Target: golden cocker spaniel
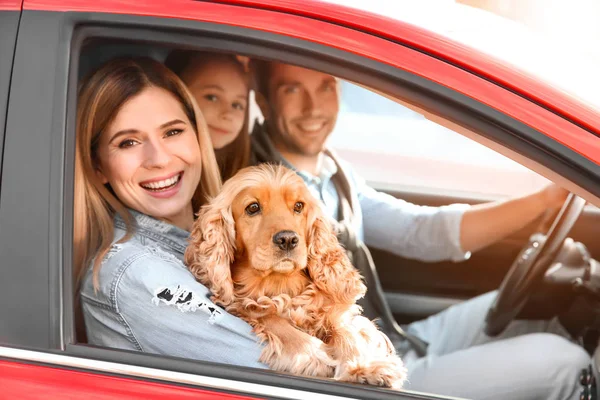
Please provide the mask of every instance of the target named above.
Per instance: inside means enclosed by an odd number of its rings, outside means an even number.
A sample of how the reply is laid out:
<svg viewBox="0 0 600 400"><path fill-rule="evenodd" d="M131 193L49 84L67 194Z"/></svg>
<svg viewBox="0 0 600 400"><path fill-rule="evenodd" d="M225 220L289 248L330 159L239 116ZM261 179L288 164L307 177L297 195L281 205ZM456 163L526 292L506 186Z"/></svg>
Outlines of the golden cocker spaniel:
<svg viewBox="0 0 600 400"><path fill-rule="evenodd" d="M401 388L407 373L389 340L371 321L360 315L361 309L355 302L367 291L359 274L349 261L344 250L338 242L331 225L299 176L288 168L265 165L245 168L225 183L220 194L203 207L192 230L189 246L185 255L187 265L197 279L213 292L213 301L249 323L258 337L265 345L260 361L275 370L311 376L332 377L338 380Z"/></svg>

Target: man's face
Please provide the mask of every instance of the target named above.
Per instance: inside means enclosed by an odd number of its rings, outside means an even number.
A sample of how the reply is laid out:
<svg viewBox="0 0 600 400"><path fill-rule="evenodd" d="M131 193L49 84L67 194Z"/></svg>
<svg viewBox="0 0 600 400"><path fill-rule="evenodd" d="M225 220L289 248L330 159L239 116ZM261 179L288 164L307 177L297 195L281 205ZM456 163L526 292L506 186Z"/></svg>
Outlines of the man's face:
<svg viewBox="0 0 600 400"><path fill-rule="evenodd" d="M320 72L290 65L274 63L270 68L269 93L270 113L268 117L273 142L278 149L299 155L312 156L316 155L324 149L324 143L334 128L339 108L337 81L333 76Z"/></svg>

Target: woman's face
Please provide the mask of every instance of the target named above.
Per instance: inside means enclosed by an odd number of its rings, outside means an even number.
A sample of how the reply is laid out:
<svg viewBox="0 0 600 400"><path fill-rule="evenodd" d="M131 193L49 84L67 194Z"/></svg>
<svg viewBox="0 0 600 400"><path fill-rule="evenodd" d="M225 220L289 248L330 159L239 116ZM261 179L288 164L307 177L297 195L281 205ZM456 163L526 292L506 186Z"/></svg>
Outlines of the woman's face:
<svg viewBox="0 0 600 400"><path fill-rule="evenodd" d="M193 222L191 200L200 181L202 169L201 162L201 154L197 136L179 101L170 93L163 89L150 87L128 100L121 108L113 121L101 135L98 147L99 170L98 174L103 182L109 184L119 199L127 206L140 212L169 222L185 229Z"/></svg>
<svg viewBox="0 0 600 400"><path fill-rule="evenodd" d="M220 149L232 142L242 130L248 104L248 83L238 67L231 62L220 60L214 60L203 63L195 68L193 63L184 75L184 79L195 98L207 122L213 148Z"/></svg>

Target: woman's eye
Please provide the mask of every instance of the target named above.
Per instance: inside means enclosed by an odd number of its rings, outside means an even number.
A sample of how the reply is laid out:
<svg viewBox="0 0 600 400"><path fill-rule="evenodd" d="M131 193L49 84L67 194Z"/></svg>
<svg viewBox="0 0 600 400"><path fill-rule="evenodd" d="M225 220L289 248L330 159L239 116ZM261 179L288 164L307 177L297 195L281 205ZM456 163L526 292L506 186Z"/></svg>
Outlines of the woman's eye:
<svg viewBox="0 0 600 400"><path fill-rule="evenodd" d="M204 97L205 99L211 102L215 102L219 99L218 98L216 95L212 94L208 94L204 95Z"/></svg>
<svg viewBox="0 0 600 400"><path fill-rule="evenodd" d="M299 213L301 213L304 208L304 203L302 202L296 202L294 206L294 212Z"/></svg>
<svg viewBox="0 0 600 400"><path fill-rule="evenodd" d="M183 131L183 129L172 129L168 131L167 131L165 135L165 136L169 137L178 135L182 133Z"/></svg>
<svg viewBox="0 0 600 400"><path fill-rule="evenodd" d="M241 103L237 102L234 102L232 105L232 107L236 110L244 111L245 109L245 105Z"/></svg>
<svg viewBox="0 0 600 400"><path fill-rule="evenodd" d="M119 143L118 147L123 149L124 148L128 148L134 146L136 143L136 141L132 139L125 139Z"/></svg>
<svg viewBox="0 0 600 400"><path fill-rule="evenodd" d="M248 215L251 216L255 215L259 213L261 209L260 210L260 205L256 202L247 206L245 210Z"/></svg>

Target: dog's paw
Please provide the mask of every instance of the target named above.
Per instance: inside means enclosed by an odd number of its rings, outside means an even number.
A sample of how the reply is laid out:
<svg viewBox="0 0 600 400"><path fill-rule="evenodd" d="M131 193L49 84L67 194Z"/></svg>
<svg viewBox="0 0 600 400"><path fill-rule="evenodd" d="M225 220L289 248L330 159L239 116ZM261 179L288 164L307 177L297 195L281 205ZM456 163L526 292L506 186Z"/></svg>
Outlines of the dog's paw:
<svg viewBox="0 0 600 400"><path fill-rule="evenodd" d="M308 376L319 377L333 377L335 368L339 364L329 356L322 341L314 337L306 336L303 340L295 341L290 341L279 346L274 346L270 342L263 351L260 361L266 363L272 369L279 371Z"/></svg>
<svg viewBox="0 0 600 400"><path fill-rule="evenodd" d="M351 382L373 385L398 389L402 388L407 376L407 371L403 363L399 357L393 356L388 356L365 360L366 359L345 362L339 365L335 372L334 378L337 380Z"/></svg>
<svg viewBox="0 0 600 400"><path fill-rule="evenodd" d="M338 363L330 357L328 353L325 350L325 346L318 338L311 337L310 340L305 343L302 350L296 353L293 358L295 366L296 373L309 376L328 377L333 377L335 368Z"/></svg>

